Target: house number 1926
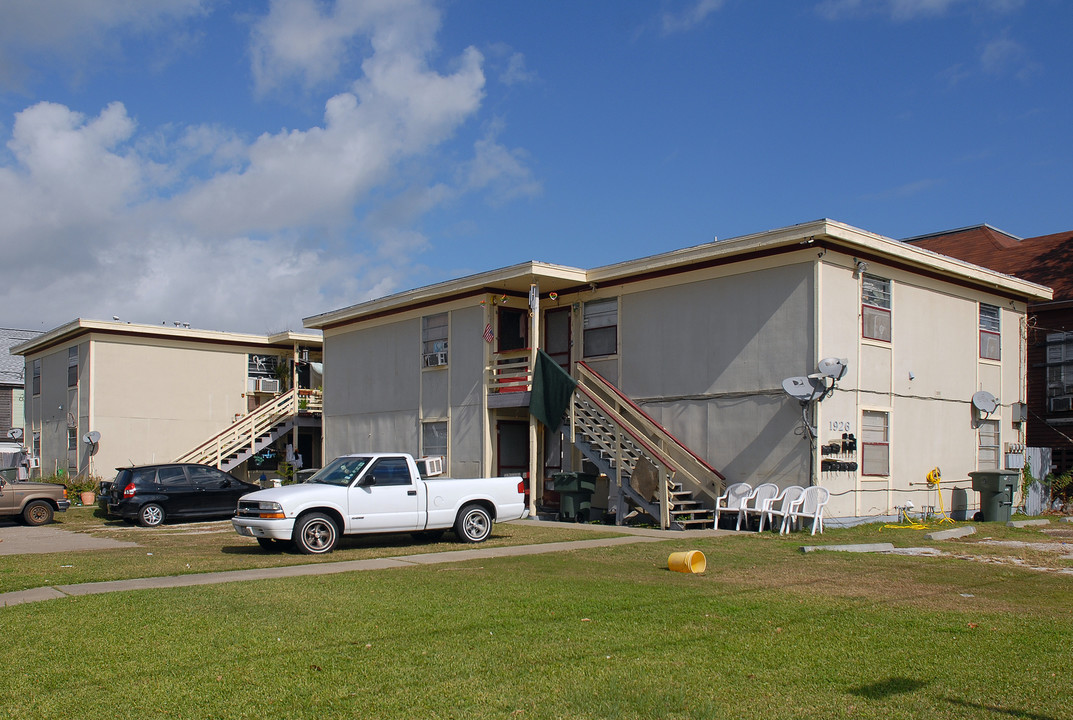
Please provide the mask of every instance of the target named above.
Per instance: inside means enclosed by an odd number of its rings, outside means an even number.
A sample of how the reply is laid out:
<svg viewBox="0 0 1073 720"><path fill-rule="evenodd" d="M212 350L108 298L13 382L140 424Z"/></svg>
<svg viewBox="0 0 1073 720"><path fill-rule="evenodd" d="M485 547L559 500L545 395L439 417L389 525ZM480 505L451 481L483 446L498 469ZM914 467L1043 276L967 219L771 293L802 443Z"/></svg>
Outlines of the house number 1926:
<svg viewBox="0 0 1073 720"><path fill-rule="evenodd" d="M851 432L851 425L850 421L834 420L830 422L830 431L835 432Z"/></svg>

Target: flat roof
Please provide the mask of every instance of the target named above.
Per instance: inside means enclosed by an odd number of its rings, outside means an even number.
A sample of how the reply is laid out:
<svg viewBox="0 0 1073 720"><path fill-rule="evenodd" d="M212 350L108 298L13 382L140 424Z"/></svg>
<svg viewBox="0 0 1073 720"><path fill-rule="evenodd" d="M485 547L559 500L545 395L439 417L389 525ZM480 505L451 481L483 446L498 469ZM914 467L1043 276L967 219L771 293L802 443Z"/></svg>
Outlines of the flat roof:
<svg viewBox="0 0 1073 720"><path fill-rule="evenodd" d="M266 348L290 348L295 344L322 347L323 339L320 334L286 331L270 335L248 334L161 325L152 325L115 321L103 321L78 318L68 323L41 334L31 340L12 347L11 354L26 356L68 343L77 338L91 334L99 334L157 339L163 344L177 341L249 346L262 346Z"/></svg>
<svg viewBox="0 0 1073 720"><path fill-rule="evenodd" d="M686 248L587 270L532 261L406 291L305 318L303 322L307 328L325 329L404 310L412 307L440 303L486 293L503 293L526 296L533 281L538 283L541 294L570 292L585 287L616 284L658 274L668 274L798 250L807 245L815 245L848 253L867 261L882 262L920 273L943 277L954 282L1029 301L1051 300L1052 292L1047 287L927 250L918 246L859 229L829 218Z"/></svg>

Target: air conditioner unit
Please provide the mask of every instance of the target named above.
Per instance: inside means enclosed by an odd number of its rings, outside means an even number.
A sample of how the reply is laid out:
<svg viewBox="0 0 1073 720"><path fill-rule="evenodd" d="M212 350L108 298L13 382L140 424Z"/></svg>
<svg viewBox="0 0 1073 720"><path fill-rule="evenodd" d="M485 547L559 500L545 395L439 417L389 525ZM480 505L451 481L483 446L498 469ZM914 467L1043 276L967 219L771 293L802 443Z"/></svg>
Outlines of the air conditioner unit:
<svg viewBox="0 0 1073 720"><path fill-rule="evenodd" d="M1059 397L1049 399L1049 408L1051 412L1068 412L1071 408L1071 398L1067 397Z"/></svg>
<svg viewBox="0 0 1073 720"><path fill-rule="evenodd" d="M431 477L443 474L443 456L425 456L415 460L421 477Z"/></svg>
<svg viewBox="0 0 1073 720"><path fill-rule="evenodd" d="M264 393L279 393L281 382L277 379L271 378L258 378L258 391Z"/></svg>
<svg viewBox="0 0 1073 720"><path fill-rule="evenodd" d="M447 352L435 352L433 353L428 353L424 355L424 367L433 367L445 365L447 364Z"/></svg>

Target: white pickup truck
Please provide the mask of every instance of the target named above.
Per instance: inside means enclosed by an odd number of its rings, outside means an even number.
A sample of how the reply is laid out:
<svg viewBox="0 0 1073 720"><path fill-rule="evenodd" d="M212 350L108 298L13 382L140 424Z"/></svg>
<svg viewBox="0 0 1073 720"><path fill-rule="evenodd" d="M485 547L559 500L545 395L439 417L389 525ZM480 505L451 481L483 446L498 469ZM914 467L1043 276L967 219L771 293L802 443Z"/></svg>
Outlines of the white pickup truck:
<svg viewBox="0 0 1073 720"><path fill-rule="evenodd" d="M303 554L322 554L332 551L341 535L398 532L409 532L434 539L451 527L461 542L480 543L490 536L493 523L526 517L528 513L524 500L524 481L519 477L459 479L423 476L413 456L403 453L364 453L337 458L303 483L258 491L241 497L232 524L238 534L255 538L264 550L279 551L291 545ZM422 459L423 468L434 464Z"/></svg>

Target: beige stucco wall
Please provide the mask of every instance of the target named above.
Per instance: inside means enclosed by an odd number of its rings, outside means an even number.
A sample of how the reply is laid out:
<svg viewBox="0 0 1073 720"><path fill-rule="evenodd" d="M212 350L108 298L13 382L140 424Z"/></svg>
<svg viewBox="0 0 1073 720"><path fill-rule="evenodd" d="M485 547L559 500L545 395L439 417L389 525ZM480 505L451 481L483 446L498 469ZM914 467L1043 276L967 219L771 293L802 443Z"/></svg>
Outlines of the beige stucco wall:
<svg viewBox="0 0 1073 720"><path fill-rule="evenodd" d="M988 390L1000 398L1003 407L993 417L1001 419L1001 443L1019 442L1023 436L1010 420L1009 404L1024 399L1019 325L1026 309L1023 304L872 262L867 273L892 280L892 339L890 343L861 339L860 278L854 274L852 259L831 253L820 266L819 298L822 306L818 357L832 356L850 359L849 371L832 397L819 404L817 418L820 445L839 438L846 429L860 439L861 413L866 410L888 412L890 419L891 469L888 477L866 477L859 471L820 473L820 483L832 490L831 517L887 515L910 499L916 507L940 505L938 495L925 484L928 471L940 467L945 510L975 511L979 497L972 491L967 472L977 469L977 432L970 400L976 390ZM1002 307L1002 361L980 360L978 342L979 301ZM850 459L860 463L860 450Z"/></svg>
<svg viewBox="0 0 1073 720"><path fill-rule="evenodd" d="M135 338L96 340L92 345L92 392L93 407L88 426L101 433L100 451L93 459L95 473L110 477L119 466L171 461L229 425L248 410L245 396L248 361L246 348L191 346L163 346Z"/></svg>

